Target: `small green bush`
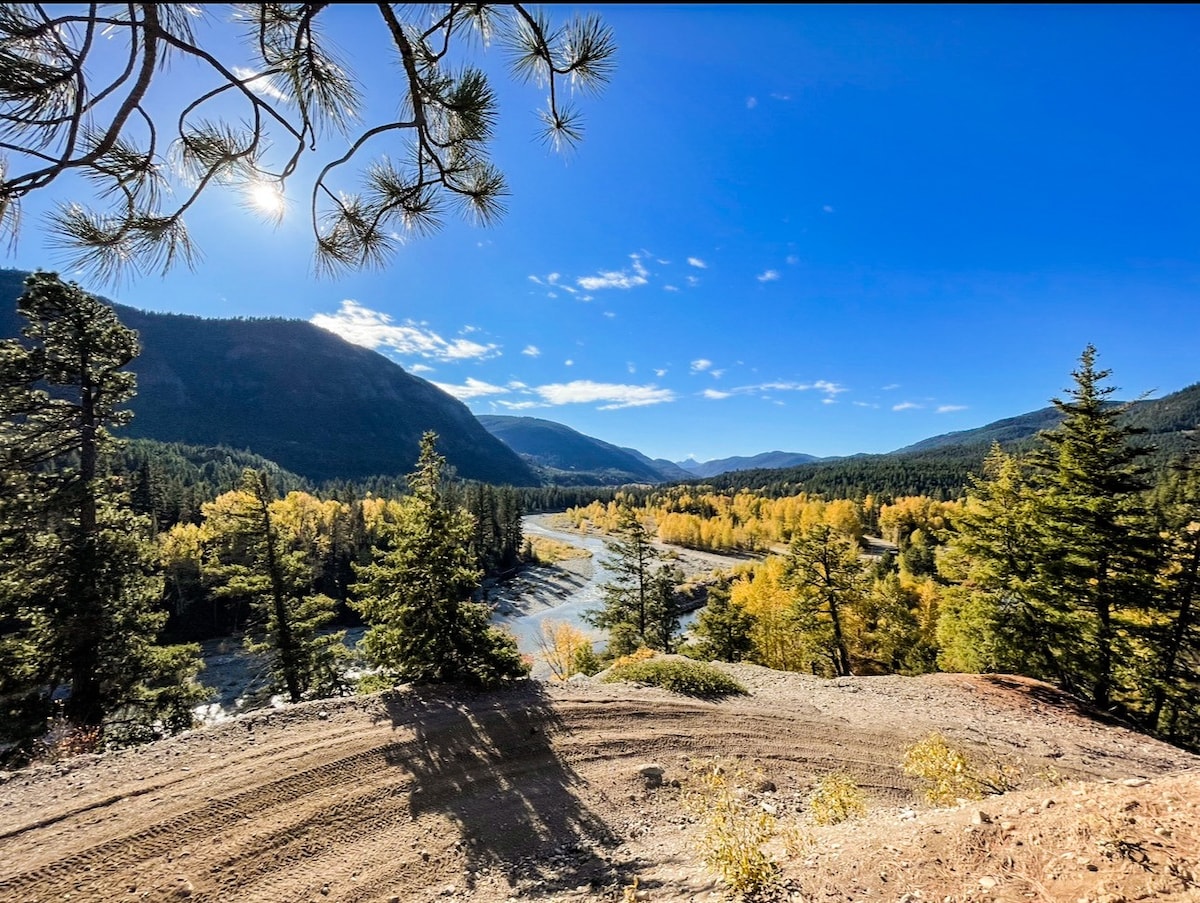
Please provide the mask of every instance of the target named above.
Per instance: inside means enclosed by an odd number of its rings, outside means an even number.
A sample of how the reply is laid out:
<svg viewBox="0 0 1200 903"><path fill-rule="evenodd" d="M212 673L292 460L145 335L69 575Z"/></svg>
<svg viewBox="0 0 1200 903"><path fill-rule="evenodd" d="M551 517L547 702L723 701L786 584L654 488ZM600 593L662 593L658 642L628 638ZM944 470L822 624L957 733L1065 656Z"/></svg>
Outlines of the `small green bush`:
<svg viewBox="0 0 1200 903"><path fill-rule="evenodd" d="M735 695L747 695L747 689L735 679L708 664L682 659L650 659L615 664L604 677L604 682L615 682L622 681L644 683L682 694L701 697L723 697Z"/></svg>

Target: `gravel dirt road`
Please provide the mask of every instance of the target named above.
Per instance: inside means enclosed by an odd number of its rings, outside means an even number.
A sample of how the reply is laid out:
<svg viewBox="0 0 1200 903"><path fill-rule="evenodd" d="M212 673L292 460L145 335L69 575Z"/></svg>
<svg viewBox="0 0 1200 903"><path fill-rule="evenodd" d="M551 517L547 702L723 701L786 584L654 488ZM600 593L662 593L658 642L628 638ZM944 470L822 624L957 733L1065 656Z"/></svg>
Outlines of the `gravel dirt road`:
<svg viewBox="0 0 1200 903"><path fill-rule="evenodd" d="M262 711L148 746L70 759L2 776L0 787L0 900L9 903L169 900L375 903L446 900L718 900L724 891L701 859L696 811L684 805L694 764L720 757L758 776L744 797L807 839L780 850L780 898L799 900L1060 900L1118 903L1127 899L1196 900L1200 869L1200 758L1094 718L1050 687L1017 678L955 676L848 678L830 681L743 665L726 666L752 693L712 703L627 684L528 682L496 694L427 688ZM901 765L905 747L936 728L963 750L1020 768L1023 789L961 808L931 810ZM816 778L835 770L848 772L869 794L868 816L831 829L808 825L806 801ZM662 786L638 774L647 763L664 767Z"/></svg>

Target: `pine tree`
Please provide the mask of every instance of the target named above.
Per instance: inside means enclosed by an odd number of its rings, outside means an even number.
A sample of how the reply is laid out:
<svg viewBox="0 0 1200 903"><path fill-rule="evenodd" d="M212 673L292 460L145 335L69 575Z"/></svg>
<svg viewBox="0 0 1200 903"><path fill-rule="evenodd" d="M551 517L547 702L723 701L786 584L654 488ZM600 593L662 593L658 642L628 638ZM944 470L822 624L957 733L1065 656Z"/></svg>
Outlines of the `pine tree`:
<svg viewBox="0 0 1200 903"><path fill-rule="evenodd" d="M0 618L4 667L0 688L11 723L36 732L54 712L50 701L64 690L63 718L101 741L107 728L121 727L129 737L158 720L169 729L191 726L190 704L203 695L193 679L199 665L196 647L159 648L154 642L167 617L157 606L162 588L150 539L150 521L133 513L118 481L105 473L105 461L115 446L108 429L126 423L131 415L123 406L135 393L134 375L125 369L138 355L137 335L123 326L111 308L53 274L38 272L29 277L17 308L27 322L23 339L0 342L0 481Z"/></svg>
<svg viewBox="0 0 1200 903"><path fill-rule="evenodd" d="M1045 531L1038 529L1039 506L1024 465L1018 458L1007 454L996 443L985 458L981 476L972 476L957 528L940 568L961 586L950 593L938 627L941 667L947 670L1018 672L1045 679L1064 680L1066 673L1059 657L1069 625L1040 603L1035 580L1037 561L1049 553L1039 552Z"/></svg>
<svg viewBox="0 0 1200 903"><path fill-rule="evenodd" d="M628 654L643 646L668 651L678 628L678 614L674 598L678 578L671 569L664 570L661 557L651 543L648 531L631 507L622 505L617 516L617 538L606 543L609 558L606 563L615 576L602 587L604 607L586 613L585 618L591 625L609 631L608 653L616 656Z"/></svg>
<svg viewBox="0 0 1200 903"><path fill-rule="evenodd" d="M272 688L285 691L293 703L310 696L329 695L343 688L342 669L347 652L343 643L344 631L323 631L336 617L336 601L312 590L320 565L306 549L295 547L279 529L272 506L274 493L267 473L248 469L244 474L242 488L204 506L206 518L203 529L208 550L204 570L207 578L217 585L217 595L248 599L252 612L247 631L246 647L252 653L266 655L271 664Z"/></svg>
<svg viewBox="0 0 1200 903"><path fill-rule="evenodd" d="M752 634L754 619L744 608L732 601L729 586L716 585L709 588L707 604L698 617L695 632L699 639L697 646L699 654L709 659L731 662L741 662L755 649Z"/></svg>
<svg viewBox="0 0 1200 903"><path fill-rule="evenodd" d="M1082 353L1067 400L1051 399L1064 418L1058 426L1039 435L1039 445L1029 457L1038 507L1034 591L1048 624L1054 625L1062 645L1056 652L1066 685L1087 692L1098 707L1108 708L1118 683L1117 670L1126 645L1121 615L1144 605L1152 596L1155 544L1145 505L1147 449L1132 442L1141 431L1122 422L1127 406L1109 401L1116 388L1104 385L1111 371L1095 369L1096 349L1089 344Z"/></svg>
<svg viewBox="0 0 1200 903"><path fill-rule="evenodd" d="M847 639L848 634L846 621L866 595L865 572L859 560L856 544L848 538L837 534L828 524L818 523L807 528L793 538L787 558L787 584L795 595L793 617L797 629L810 635L816 645L827 656L834 675L847 676L853 674Z"/></svg>
<svg viewBox="0 0 1200 903"><path fill-rule="evenodd" d="M409 476L410 493L399 524L387 527L387 546L376 550L372 563L358 569L358 600L356 606L370 626L361 644L369 661L385 678L416 682L461 682L487 687L528 674L528 665L521 659L512 636L490 625L487 606L471 601L482 576L470 549L475 524L467 512L453 503L443 484L444 459L436 450L436 434L428 432L422 437L416 471Z"/></svg>

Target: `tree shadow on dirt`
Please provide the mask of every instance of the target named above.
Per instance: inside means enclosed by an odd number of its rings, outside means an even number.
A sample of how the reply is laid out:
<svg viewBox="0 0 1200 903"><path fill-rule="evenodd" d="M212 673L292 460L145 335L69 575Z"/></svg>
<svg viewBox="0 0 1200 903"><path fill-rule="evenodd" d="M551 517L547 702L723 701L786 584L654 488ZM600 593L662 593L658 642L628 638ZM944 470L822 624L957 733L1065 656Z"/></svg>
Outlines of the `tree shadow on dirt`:
<svg viewBox="0 0 1200 903"><path fill-rule="evenodd" d="M468 861L467 887L474 887L474 873L486 867L501 870L511 885L533 885L542 891L571 890L583 885L608 888L629 884L632 872L604 852L620 843L611 829L578 795L584 782L555 750L553 736L567 731L539 684L529 681L511 689L490 693L476 693L455 687L425 687L409 692L384 694L384 704L394 727L413 730L416 739L388 747L387 761L412 772L414 779L409 803L414 820L430 814L446 816L459 827L460 837L456 846Z"/></svg>

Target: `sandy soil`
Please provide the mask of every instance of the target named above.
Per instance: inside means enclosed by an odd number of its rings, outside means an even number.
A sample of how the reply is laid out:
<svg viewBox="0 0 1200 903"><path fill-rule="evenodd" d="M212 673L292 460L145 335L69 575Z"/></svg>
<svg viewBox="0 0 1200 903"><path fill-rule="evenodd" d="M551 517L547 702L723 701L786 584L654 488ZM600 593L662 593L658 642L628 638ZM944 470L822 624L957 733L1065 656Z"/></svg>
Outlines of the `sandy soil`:
<svg viewBox="0 0 1200 903"><path fill-rule="evenodd" d="M0 789L0 899L8 903L71 900L339 901L478 900L718 900L723 892L695 846L701 830L694 810L684 805L693 763L715 757L738 761L759 777L743 798L774 813L807 841L779 851L781 898L799 900L1089 900L1200 900L1200 758L1098 720L1046 685L1020 679L955 676L847 678L831 682L739 664L727 667L752 693L713 703L623 684L527 682L509 691L483 695L436 687L263 711L149 746L71 759L4 776ZM1025 778L1021 790L958 808L931 810L900 765L905 747L936 728L965 750L1019 767ZM847 771L870 795L868 816L834 828L808 827L806 801L816 778L833 770ZM649 762L666 769L661 787L638 773Z"/></svg>

